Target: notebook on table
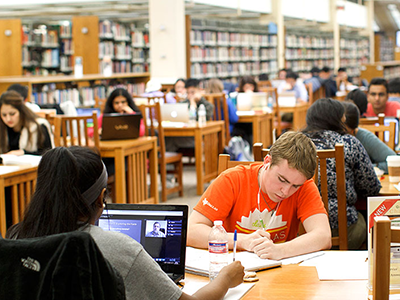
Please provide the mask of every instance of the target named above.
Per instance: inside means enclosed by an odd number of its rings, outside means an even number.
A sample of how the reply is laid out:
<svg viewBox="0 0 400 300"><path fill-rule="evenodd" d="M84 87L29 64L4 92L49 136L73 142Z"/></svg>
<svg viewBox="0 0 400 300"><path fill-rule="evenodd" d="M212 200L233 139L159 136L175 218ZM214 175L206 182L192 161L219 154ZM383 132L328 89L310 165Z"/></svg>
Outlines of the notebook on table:
<svg viewBox="0 0 400 300"><path fill-rule="evenodd" d="M140 127L140 122L142 118L142 114L120 114L115 113L111 114L103 114L102 129L101 140L112 140L131 139L135 139L139 137Z"/></svg>
<svg viewBox="0 0 400 300"><path fill-rule="evenodd" d="M160 267L175 283L184 278L185 272L186 245L187 235L188 205L147 204L108 204L97 223L103 230L120 232L128 235L142 245L143 247L160 266Z"/></svg>
<svg viewBox="0 0 400 300"><path fill-rule="evenodd" d="M163 127L166 124L172 126L176 123L180 123L180 124L189 122L189 113L188 104L184 103L178 103L174 104L164 104L160 107L161 111L161 115L163 123Z"/></svg>

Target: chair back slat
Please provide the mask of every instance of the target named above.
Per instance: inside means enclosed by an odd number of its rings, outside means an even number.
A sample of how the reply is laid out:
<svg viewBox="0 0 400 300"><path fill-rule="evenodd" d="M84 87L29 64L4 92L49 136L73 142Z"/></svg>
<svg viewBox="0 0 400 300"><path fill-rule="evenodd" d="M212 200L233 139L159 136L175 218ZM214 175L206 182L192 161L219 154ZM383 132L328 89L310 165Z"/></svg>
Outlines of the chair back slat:
<svg viewBox="0 0 400 300"><path fill-rule="evenodd" d="M214 111L213 120L224 120L225 124L224 123L225 133L225 141L227 146L228 144L230 139L229 120L229 112L227 103L226 98L224 93L211 93L209 94L205 94L204 96L208 102L209 102L214 105Z"/></svg>

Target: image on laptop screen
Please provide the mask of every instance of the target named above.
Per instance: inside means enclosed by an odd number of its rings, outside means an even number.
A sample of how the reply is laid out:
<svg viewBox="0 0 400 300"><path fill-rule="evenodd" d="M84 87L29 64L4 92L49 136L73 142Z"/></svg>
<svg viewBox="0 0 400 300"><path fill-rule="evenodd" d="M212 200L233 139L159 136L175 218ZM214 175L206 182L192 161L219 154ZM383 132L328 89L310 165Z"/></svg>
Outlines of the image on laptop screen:
<svg viewBox="0 0 400 300"><path fill-rule="evenodd" d="M98 226L107 231L116 231L127 235L136 240L174 281L184 278L187 230L188 205L161 205L139 204L108 204L106 208L98 221Z"/></svg>

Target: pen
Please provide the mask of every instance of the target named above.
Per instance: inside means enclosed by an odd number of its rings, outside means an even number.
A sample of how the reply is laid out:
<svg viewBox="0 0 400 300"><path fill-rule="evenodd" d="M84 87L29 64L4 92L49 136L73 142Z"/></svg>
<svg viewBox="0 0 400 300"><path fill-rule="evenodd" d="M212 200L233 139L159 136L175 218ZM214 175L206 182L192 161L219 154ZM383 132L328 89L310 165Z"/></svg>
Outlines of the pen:
<svg viewBox="0 0 400 300"><path fill-rule="evenodd" d="M233 252L233 261L235 261L236 252L237 240L237 230L235 229L234 233L234 237Z"/></svg>

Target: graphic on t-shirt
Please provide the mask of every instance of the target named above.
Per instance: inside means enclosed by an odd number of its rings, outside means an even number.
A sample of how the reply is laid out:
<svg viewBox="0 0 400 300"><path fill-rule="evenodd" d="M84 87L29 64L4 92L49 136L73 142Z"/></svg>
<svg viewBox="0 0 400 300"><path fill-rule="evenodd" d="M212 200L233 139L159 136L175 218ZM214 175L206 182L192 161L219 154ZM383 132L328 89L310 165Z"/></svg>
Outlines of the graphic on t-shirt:
<svg viewBox="0 0 400 300"><path fill-rule="evenodd" d="M269 224L269 229L284 227L287 224L287 221L284 221L282 220L282 215L275 215L271 224L268 223L270 222L272 211L268 211L268 209L264 209L260 214L260 211L256 208L254 211L249 213L249 216L248 217L242 216L241 221L239 222L238 220L237 223L241 228L253 231L258 229L262 229ZM262 219L262 222L261 222ZM264 226L263 226L264 223ZM263 224L262 223L263 222Z"/></svg>

